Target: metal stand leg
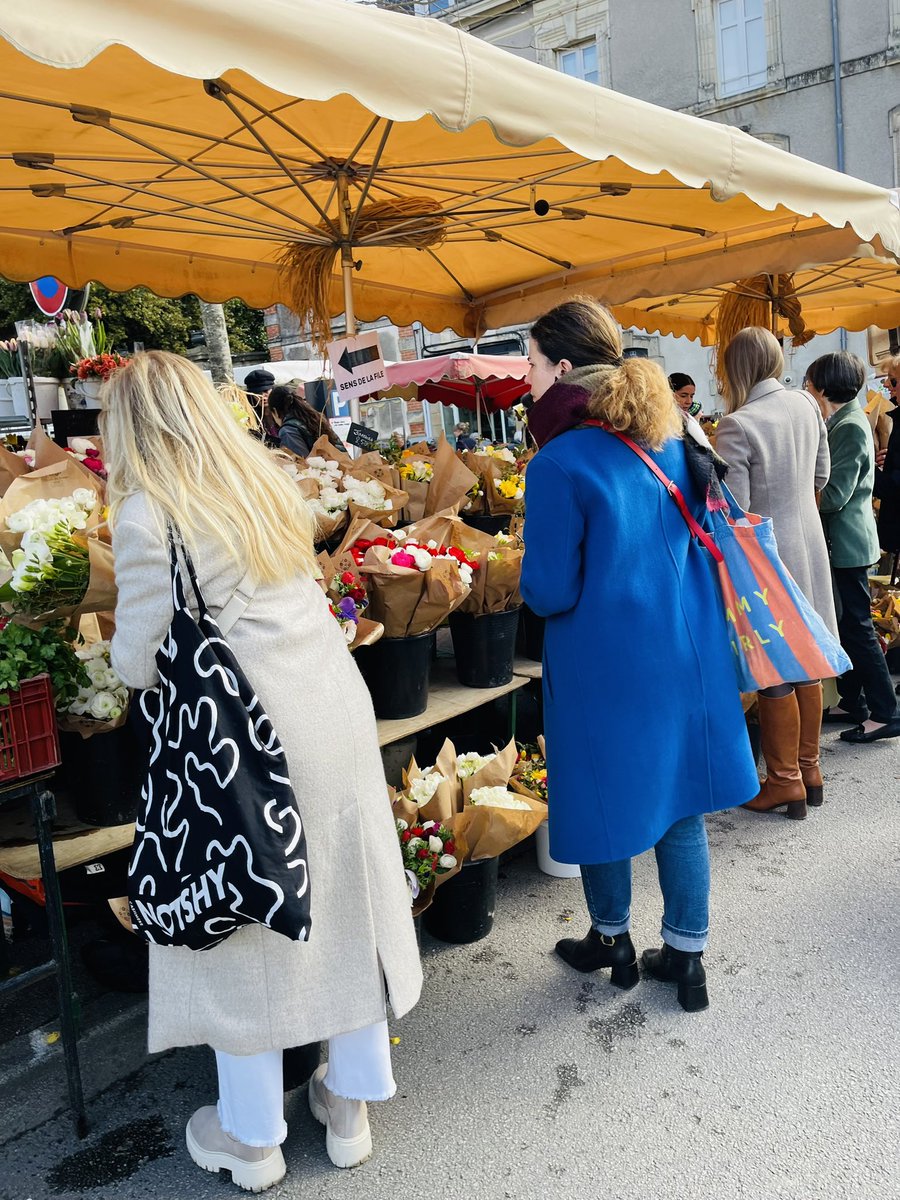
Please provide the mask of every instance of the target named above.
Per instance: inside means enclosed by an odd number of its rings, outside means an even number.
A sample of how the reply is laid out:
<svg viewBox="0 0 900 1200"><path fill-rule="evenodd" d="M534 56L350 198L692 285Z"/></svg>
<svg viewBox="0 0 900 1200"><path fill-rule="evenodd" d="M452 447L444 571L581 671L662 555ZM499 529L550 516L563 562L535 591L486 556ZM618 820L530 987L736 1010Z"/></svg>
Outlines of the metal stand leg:
<svg viewBox="0 0 900 1200"><path fill-rule="evenodd" d="M51 826L55 811L55 797L51 791L34 787L31 796L32 811L37 838L46 903L46 908L58 984L61 1028L70 1102L78 1136L83 1138L88 1130L77 1046L77 1034L75 1018L75 1006L77 999L73 991L68 943L54 857Z"/></svg>
<svg viewBox="0 0 900 1200"><path fill-rule="evenodd" d="M518 700L518 691L513 691L510 695L509 711L510 733L510 739L515 741L517 730Z"/></svg>

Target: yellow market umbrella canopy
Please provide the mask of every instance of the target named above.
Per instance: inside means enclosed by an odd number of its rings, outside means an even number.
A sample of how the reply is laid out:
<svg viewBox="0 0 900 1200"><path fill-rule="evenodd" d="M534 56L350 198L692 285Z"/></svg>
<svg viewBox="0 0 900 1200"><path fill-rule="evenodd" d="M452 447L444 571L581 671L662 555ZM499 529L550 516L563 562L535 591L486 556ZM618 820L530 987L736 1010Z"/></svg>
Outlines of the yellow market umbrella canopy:
<svg viewBox="0 0 900 1200"><path fill-rule="evenodd" d="M729 294L737 293L744 301L761 301L761 308L769 314L768 326L781 335L791 336L797 332L790 319L797 313L800 325L809 334L826 334L842 327L856 332L873 325L888 329L900 326L900 267L895 260L861 258L799 270L791 275L762 275L753 280L634 301L614 308L618 319L626 326L634 325L649 332L683 335L700 340L705 345L714 345L718 338L717 319L720 305Z"/></svg>
<svg viewBox="0 0 900 1200"><path fill-rule="evenodd" d="M193 292L211 302L237 295L253 306L296 300L298 286L312 288L305 271L279 271L286 246L295 263L318 261L319 303L336 315L352 295L358 317L422 323L467 334L530 319L567 295L589 291L612 304L695 291L753 274L860 257L862 245L885 257L900 255L900 212L887 191L793 157L730 127L671 112L531 64L438 22L330 0L43 0L6 7L0 28L0 273L20 281L51 273L73 287L94 279L119 290L143 283L164 296Z"/></svg>

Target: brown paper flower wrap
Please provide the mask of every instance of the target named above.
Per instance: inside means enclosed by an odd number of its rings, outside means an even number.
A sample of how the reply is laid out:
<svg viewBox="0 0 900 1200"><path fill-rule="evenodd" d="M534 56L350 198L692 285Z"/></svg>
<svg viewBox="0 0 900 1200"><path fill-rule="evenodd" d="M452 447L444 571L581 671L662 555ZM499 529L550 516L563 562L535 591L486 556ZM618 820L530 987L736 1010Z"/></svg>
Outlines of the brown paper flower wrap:
<svg viewBox="0 0 900 1200"><path fill-rule="evenodd" d="M449 818L445 816L447 797L444 785L440 785L432 800L420 810L407 796L403 797L404 811L396 811L397 815L409 821L408 812L417 820L420 814L426 819L441 820L453 831L458 851L465 845L465 854L456 854L459 861L476 861L497 856L526 838L547 818L547 805L523 796L529 806L527 810L514 810L473 806L469 802L472 791L480 787L507 787L517 759L517 750L514 740L497 753L495 758L464 781L458 778L456 748L448 738L440 750L434 769L452 782L453 813ZM412 759L405 777L410 780L423 773Z"/></svg>
<svg viewBox="0 0 900 1200"><path fill-rule="evenodd" d="M361 539L370 540L391 535L371 521L354 517L337 551L331 557L330 564L333 574L351 570L364 575L369 597L368 616L384 625L385 637L412 637L433 630L465 600L470 588L463 583L455 563L449 560L435 560L429 570L423 572L390 564L391 551L385 547L372 546L366 553L362 566L358 566L349 554L350 547ZM404 532L410 534L414 528L419 542L432 540L447 544L439 534L449 532L453 520L448 517L429 518Z"/></svg>
<svg viewBox="0 0 900 1200"><path fill-rule="evenodd" d="M872 587L872 616L875 625L888 650L900 644L900 589L892 588L877 584Z"/></svg>
<svg viewBox="0 0 900 1200"><path fill-rule="evenodd" d="M105 496L103 481L93 472L84 467L75 456L62 448L49 438L39 422L31 432L26 447L34 452L34 469L38 470L55 465L70 462L76 467L79 482L76 486L82 487L87 486L84 481L84 477L88 477L98 485L101 498Z"/></svg>
<svg viewBox="0 0 900 1200"><path fill-rule="evenodd" d="M418 916L428 908L433 900L436 889L459 872L468 855L468 848L463 836L453 829L454 855L457 860L457 865L440 875L435 875L426 888L422 889L412 905L412 916ZM452 828L449 822L434 815L426 815L425 807L421 808L403 791L396 793L389 789L394 820L403 820L411 828L423 821L433 820Z"/></svg>
<svg viewBox="0 0 900 1200"><path fill-rule="evenodd" d="M472 559L478 563L478 569L474 574L471 592L459 610L475 615L501 612L518 607L522 602L520 587L524 548L519 540L493 536L456 521L449 534L449 544L460 548Z"/></svg>
<svg viewBox="0 0 900 1200"><path fill-rule="evenodd" d="M478 481L478 475L471 470L461 460L444 435L442 434L433 458L434 476L429 488L428 497L424 515L427 517L446 512L458 512L467 502L467 494Z"/></svg>
<svg viewBox="0 0 900 1200"><path fill-rule="evenodd" d="M12 452L4 446L0 445L0 497L3 497L14 480L27 473L29 469L23 457Z"/></svg>
<svg viewBox="0 0 900 1200"><path fill-rule="evenodd" d="M19 476L13 481L0 501L0 545L8 557L21 544L21 535L6 530L6 518L37 499L61 499L70 496L79 488L92 490L96 498L96 505L89 518L86 529L73 533L72 541L88 550L89 578L86 590L78 604L54 608L46 612L29 614L29 623L44 624L51 620L68 617L75 624L82 613L113 612L117 599L112 551L107 523L102 521L104 486L93 472L85 471L72 456L62 452L63 460ZM0 579L4 585L12 575L7 570Z"/></svg>

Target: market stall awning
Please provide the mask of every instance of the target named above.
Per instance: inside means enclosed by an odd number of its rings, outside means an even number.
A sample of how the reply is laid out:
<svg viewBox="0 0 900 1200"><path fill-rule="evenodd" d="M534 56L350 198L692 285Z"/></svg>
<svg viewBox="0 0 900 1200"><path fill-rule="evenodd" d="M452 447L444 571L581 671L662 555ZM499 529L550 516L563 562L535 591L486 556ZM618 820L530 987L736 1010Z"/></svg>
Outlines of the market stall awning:
<svg viewBox="0 0 900 1200"><path fill-rule="evenodd" d="M736 289L748 299L760 298L765 301L779 333L788 336L792 333L788 313L796 306L802 326L812 334L827 334L839 328L860 332L873 324L886 329L900 326L900 267L895 261L869 257L812 267L798 271L791 277L763 277L752 283L732 283L668 295L636 299L628 304L615 306L616 317L626 326L635 326L652 333L683 335L698 339L705 345L715 345L717 338L717 310L727 293Z"/></svg>
<svg viewBox="0 0 900 1200"><path fill-rule="evenodd" d="M523 355L498 356L461 353L454 353L449 355L399 362L387 367L388 388L383 389L410 398L414 393L420 401L491 412L509 408L530 391L528 359Z"/></svg>
<svg viewBox="0 0 900 1200"><path fill-rule="evenodd" d="M238 295L257 307L295 295L277 264L286 246L321 252L326 262L322 301L334 315L345 307L340 262L352 276L357 315L468 333L528 320L566 295L588 291L614 304L702 289L764 270L789 271L807 263L859 258L861 244L884 256L900 255L900 209L890 192L794 157L733 128L652 106L528 62L439 22L334 0L86 0L42 0L39 4L7 6L0 23L0 273L19 280L52 273L73 287L94 279L119 290L143 283L164 296L193 292L210 301Z"/></svg>

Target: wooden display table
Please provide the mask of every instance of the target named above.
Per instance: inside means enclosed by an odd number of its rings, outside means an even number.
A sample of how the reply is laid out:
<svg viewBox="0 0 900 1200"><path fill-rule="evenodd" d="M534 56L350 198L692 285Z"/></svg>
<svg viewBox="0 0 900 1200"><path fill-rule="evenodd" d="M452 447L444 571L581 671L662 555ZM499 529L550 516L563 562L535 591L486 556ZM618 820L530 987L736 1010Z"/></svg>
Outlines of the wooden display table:
<svg viewBox="0 0 900 1200"><path fill-rule="evenodd" d="M96 828L79 822L63 794L56 794L56 815L53 821L52 838L56 872L60 872L126 848L132 844L134 837L134 823L110 827ZM41 861L30 815L26 807L0 809L0 871L21 881L42 878Z"/></svg>

